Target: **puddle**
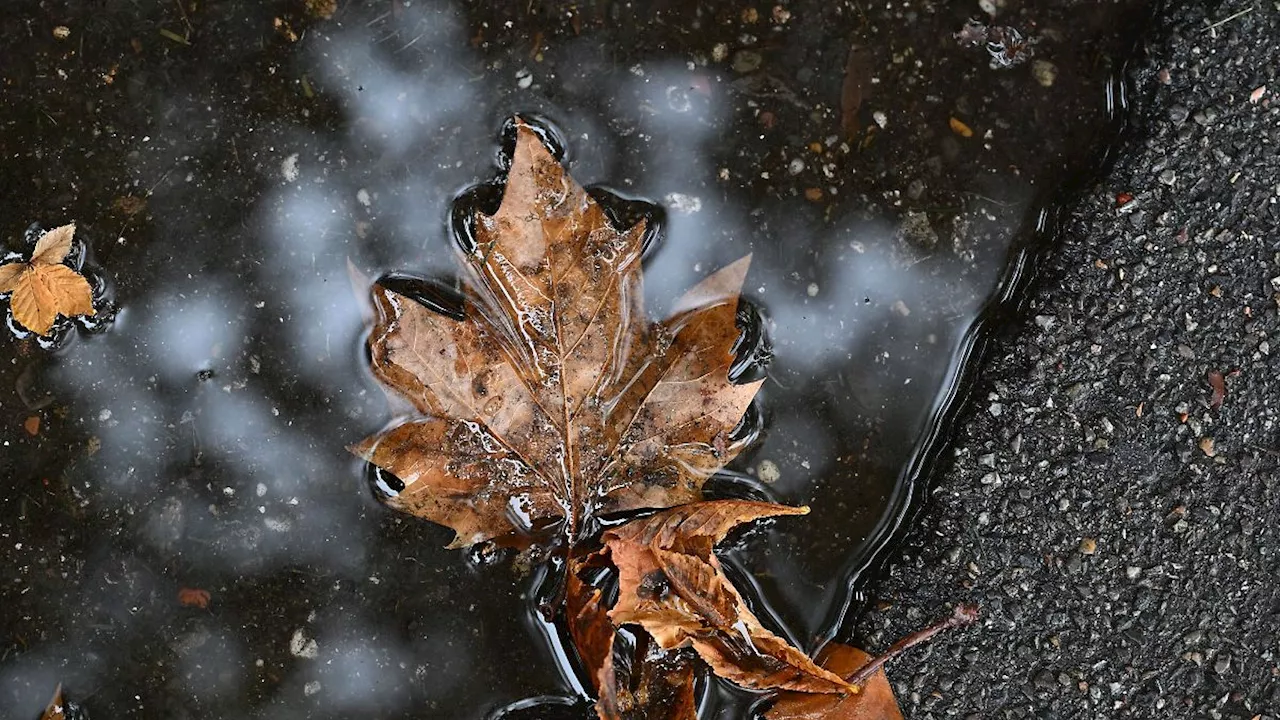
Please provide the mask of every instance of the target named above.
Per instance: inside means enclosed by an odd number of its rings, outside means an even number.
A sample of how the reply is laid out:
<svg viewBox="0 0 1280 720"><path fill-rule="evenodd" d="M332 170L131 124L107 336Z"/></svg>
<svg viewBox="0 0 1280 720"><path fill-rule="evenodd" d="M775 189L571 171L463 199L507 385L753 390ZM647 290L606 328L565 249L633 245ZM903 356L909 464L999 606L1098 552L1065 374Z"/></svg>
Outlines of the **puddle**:
<svg viewBox="0 0 1280 720"><path fill-rule="evenodd" d="M696 10L641 3L517 4L507 11L438 2L347 3L328 21L245 2L0 19L2 71L13 98L0 123L7 250L17 250L28 225L71 222L111 281L118 312L105 333L75 333L55 355L13 338L0 339L1 606L0 703L34 718L58 681L96 715L164 714L169 717L552 717L582 717L578 682L533 604L534 578L514 578L509 558L443 550L450 531L385 510L368 490L362 465L342 449L387 422L387 405L364 364L362 306L350 287L348 259L364 272L448 276L456 269L447 223L457 196L495 178L501 124L515 112L540 113L559 127L575 179L663 207L663 240L646 262L646 295L653 316L710 271L753 252L746 294L765 320L773 346L759 442L730 468L778 501L812 505L813 515L745 535L729 555L755 606L801 646L814 647L859 606L865 570L887 541L946 436L945 414L978 336L971 331L983 308L1009 294L1030 266L1028 238L1052 236L1055 192L1092 155L1124 109L1115 73L1146 2L1068 7L1042 0L995 20L1037 40L1031 60L999 70L985 47L964 47L955 39L971 12L924 2L877 7L811 2ZM713 692L704 715L730 717L749 699ZM180 606L182 589L207 590L208 609ZM34 437L23 426L32 414L42 419Z"/></svg>

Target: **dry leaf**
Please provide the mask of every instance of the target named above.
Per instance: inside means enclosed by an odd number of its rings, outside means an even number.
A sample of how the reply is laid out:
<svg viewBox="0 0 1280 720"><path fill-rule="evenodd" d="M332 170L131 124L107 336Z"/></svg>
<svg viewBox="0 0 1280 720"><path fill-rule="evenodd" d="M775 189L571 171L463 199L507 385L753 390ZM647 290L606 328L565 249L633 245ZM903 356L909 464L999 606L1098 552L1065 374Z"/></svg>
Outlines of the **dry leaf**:
<svg viewBox="0 0 1280 720"><path fill-rule="evenodd" d="M791 692L782 693L765 714L766 720L903 720L902 715L882 667L860 686L860 692L841 696ZM824 653L823 667L843 677L850 677L871 661L871 657L859 648L832 643Z"/></svg>
<svg viewBox="0 0 1280 720"><path fill-rule="evenodd" d="M454 547L553 528L573 542L582 535L583 526L600 513L673 506L698 500L703 482L737 454L745 443L732 435L761 383L733 385L728 377L737 338L736 306L749 261L745 258L708 277L678 302L674 316L662 324L649 323L643 308L641 257L645 224L620 231L611 225L601 207L568 175L528 125L518 121L516 145L501 206L493 216L476 216L476 252L464 254L464 320L458 321L379 285L372 290L378 318L369 340L373 371L383 383L409 402L419 416L355 445L351 451L399 478L405 485L388 504L454 529Z"/></svg>
<svg viewBox="0 0 1280 720"><path fill-rule="evenodd" d="M665 650L691 646L716 674L751 690L778 688L815 693L841 693L853 689L841 677L816 665L808 656L762 626L725 575L712 549L738 524L763 517L806 514L809 510L759 502L726 500L691 504L663 512L608 530L602 537L619 572L619 598L609 615L616 627L630 622L642 626Z"/></svg>
<svg viewBox="0 0 1280 720"><path fill-rule="evenodd" d="M14 318L19 324L40 335L48 335L58 315L70 317L94 314L91 286L83 276L62 263L70 250L75 228L74 222L46 232L39 238L30 261L10 263L0 266L0 293L11 293L10 303Z"/></svg>

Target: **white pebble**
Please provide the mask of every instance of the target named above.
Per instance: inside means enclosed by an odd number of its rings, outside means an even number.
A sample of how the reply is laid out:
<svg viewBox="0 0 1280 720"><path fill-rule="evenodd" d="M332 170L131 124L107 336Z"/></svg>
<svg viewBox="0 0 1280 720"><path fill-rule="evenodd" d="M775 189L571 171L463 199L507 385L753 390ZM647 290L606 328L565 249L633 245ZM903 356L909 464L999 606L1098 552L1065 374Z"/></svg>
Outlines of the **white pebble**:
<svg viewBox="0 0 1280 720"><path fill-rule="evenodd" d="M286 182L291 183L297 180L300 174L298 165L299 159L299 153L294 153L285 158L281 165L281 174Z"/></svg>
<svg viewBox="0 0 1280 720"><path fill-rule="evenodd" d="M761 461L757 467L757 475L761 481L770 484L777 482L781 477L780 469L776 463L767 459Z"/></svg>
<svg viewBox="0 0 1280 720"><path fill-rule="evenodd" d="M315 659L318 655L318 644L315 639L307 638L303 628L298 628L291 637L289 647L291 654L297 657L308 659Z"/></svg>

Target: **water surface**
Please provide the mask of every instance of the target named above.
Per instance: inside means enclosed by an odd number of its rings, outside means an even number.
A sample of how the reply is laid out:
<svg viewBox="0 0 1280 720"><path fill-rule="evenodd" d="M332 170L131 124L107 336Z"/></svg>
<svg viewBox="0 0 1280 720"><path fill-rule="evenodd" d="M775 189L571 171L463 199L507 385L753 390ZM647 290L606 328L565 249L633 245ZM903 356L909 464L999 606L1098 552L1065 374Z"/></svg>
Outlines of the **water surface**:
<svg viewBox="0 0 1280 720"><path fill-rule="evenodd" d="M363 362L364 315L347 270L448 275L456 268L448 224L455 197L498 174L499 130L512 113L537 113L561 130L575 178L662 207L663 241L646 263L646 290L654 316L705 274L749 252L755 256L745 292L764 317L775 354L761 398L765 432L730 468L779 501L813 507L808 519L779 521L738 541L730 556L760 613L807 648L836 632L868 580L861 572L889 538L946 426L939 426L983 307L1009 288L1022 259L1017 243L1044 231L1063 178L1098 146L1122 104L1114 75L1144 3L1024 2L997 20L1036 38L1035 62L999 69L984 48L965 48L954 38L977 5L791 3L775 5L643 3L465 3L402 1L346 3L328 20L307 16L297 3L228 2L119 8L92 3L31 4L0 19L5 107L0 117L6 249L20 251L28 224L76 221L119 311L103 332L71 331L55 352L6 331L0 339L0 632L0 705L34 718L58 681L97 716L485 718L538 702L564 705L580 691L552 630L535 619L532 580L506 555L443 550L449 531L383 509L344 447L386 423L389 409ZM207 589L208 609L181 607L181 588ZM706 716L736 717L728 696L710 701ZM841 104L847 76L856 75L861 104ZM22 427L33 414L42 420L35 437ZM549 717L546 704L520 716Z"/></svg>

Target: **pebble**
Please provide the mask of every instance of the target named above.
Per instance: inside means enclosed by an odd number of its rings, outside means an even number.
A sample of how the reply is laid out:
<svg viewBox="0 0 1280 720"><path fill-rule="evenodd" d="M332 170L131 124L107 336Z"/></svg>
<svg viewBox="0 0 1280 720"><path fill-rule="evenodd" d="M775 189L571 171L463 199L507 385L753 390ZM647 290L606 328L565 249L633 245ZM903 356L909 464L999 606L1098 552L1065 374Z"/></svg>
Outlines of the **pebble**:
<svg viewBox="0 0 1280 720"><path fill-rule="evenodd" d="M1031 69L1032 74L1036 81L1042 86L1047 88L1052 86L1055 82L1058 74L1058 68L1052 63L1046 60L1039 59L1032 62Z"/></svg>
<svg viewBox="0 0 1280 720"><path fill-rule="evenodd" d="M779 466L771 460L765 459L760 462L757 467L757 477L763 482L770 484L776 483L780 479L781 475Z"/></svg>

